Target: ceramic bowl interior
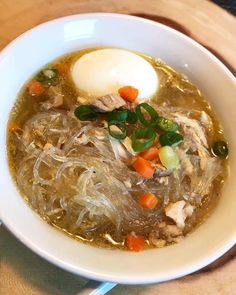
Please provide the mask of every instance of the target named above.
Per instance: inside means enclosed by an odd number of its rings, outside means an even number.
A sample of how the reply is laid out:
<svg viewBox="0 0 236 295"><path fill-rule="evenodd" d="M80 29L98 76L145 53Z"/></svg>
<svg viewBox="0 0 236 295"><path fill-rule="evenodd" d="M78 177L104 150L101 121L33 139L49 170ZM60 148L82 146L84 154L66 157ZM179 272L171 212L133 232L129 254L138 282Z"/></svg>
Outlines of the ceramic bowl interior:
<svg viewBox="0 0 236 295"><path fill-rule="evenodd" d="M0 164L1 168L0 181L0 217L4 223L24 244L49 261L67 270L93 279L113 281L121 283L134 284L157 282L168 280L190 273L208 264L232 247L236 240L236 183L233 177L236 173L236 139L235 134L236 118L235 114L236 104L235 96L236 90L236 84L233 75L211 54L195 42L183 35L165 26L147 20L123 15L105 14L87 14L66 17L43 24L29 31L18 38L0 53L0 95L1 99L0 118ZM230 174L224 189L223 195L217 208L208 220L184 240L175 245L160 249L149 250L138 253L134 253L117 250L109 250L97 248L77 242L51 227L30 209L19 194L12 180L9 172L6 154L6 126L9 114L19 90L27 79L42 66L65 53L84 48L96 46L114 46L138 51L161 59L179 71L187 75L205 94L216 111L224 127L230 150L229 160Z"/></svg>

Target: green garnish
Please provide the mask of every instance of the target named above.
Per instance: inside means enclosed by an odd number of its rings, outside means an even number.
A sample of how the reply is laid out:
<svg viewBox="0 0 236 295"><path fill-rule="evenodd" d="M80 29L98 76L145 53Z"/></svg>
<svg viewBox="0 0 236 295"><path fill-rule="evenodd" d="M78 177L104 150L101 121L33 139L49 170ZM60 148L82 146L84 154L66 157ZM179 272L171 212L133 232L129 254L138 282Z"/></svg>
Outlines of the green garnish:
<svg viewBox="0 0 236 295"><path fill-rule="evenodd" d="M176 169L179 165L179 160L180 162L178 155L174 149L172 147L168 146L164 146L159 149L159 158L163 166L167 168L168 169Z"/></svg>
<svg viewBox="0 0 236 295"><path fill-rule="evenodd" d="M36 79L37 80L40 82L50 84L55 84L56 81L58 76L58 70L56 69L45 69L41 71L40 71L37 76Z"/></svg>
<svg viewBox="0 0 236 295"><path fill-rule="evenodd" d="M74 113L77 118L82 121L91 121L96 119L97 118L97 114L93 108L91 106L87 105L80 105L75 109Z"/></svg>
<svg viewBox="0 0 236 295"><path fill-rule="evenodd" d="M135 129L131 137L132 143L132 147L135 152L141 152L151 147L153 144L156 137L156 135L155 131L151 128L138 128L136 129Z"/></svg>
<svg viewBox="0 0 236 295"><path fill-rule="evenodd" d="M128 110L123 110L123 109L121 110L114 110L111 112L107 113L107 120L108 122L112 121L125 122L128 116Z"/></svg>
<svg viewBox="0 0 236 295"><path fill-rule="evenodd" d="M149 104L145 103L140 103L136 108L136 113L139 120L144 126L154 126L156 123L159 117L158 113L156 112L154 108L152 108ZM146 111L147 114L149 118L148 120L142 110L143 108L145 112Z"/></svg>
<svg viewBox="0 0 236 295"><path fill-rule="evenodd" d="M128 115L126 121L127 123L131 124L135 124L138 120L137 114L134 112L130 110L126 110L128 111Z"/></svg>
<svg viewBox="0 0 236 295"><path fill-rule="evenodd" d="M166 133L159 136L159 141L162 146L170 146L175 145L181 142L182 140L183 142L183 136L180 134L175 132L169 131L170 132L166 132Z"/></svg>
<svg viewBox="0 0 236 295"><path fill-rule="evenodd" d="M57 70L51 69L44 69L46 70L42 70L42 72L46 78L51 79L55 78L57 76L58 72Z"/></svg>
<svg viewBox="0 0 236 295"><path fill-rule="evenodd" d="M126 127L124 123L120 122L113 120L115 121L112 121L108 122L108 129L110 136L111 136L115 138L120 140L124 139L127 135L127 131Z"/></svg>
<svg viewBox="0 0 236 295"><path fill-rule="evenodd" d="M215 156L223 158L227 158L228 154L228 147L226 142L224 141L219 141L215 142L212 146L212 154Z"/></svg>
<svg viewBox="0 0 236 295"><path fill-rule="evenodd" d="M169 119L163 117L159 117L157 121L157 125L156 126L160 129L166 132L172 131L173 132L177 131L178 127L178 124L175 122Z"/></svg>

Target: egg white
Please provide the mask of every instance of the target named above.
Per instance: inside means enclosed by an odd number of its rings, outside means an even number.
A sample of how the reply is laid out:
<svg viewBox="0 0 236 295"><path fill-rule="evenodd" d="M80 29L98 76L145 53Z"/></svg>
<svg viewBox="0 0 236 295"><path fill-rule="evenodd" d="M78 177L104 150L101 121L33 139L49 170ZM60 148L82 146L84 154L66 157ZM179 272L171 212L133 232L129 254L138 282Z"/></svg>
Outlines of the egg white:
<svg viewBox="0 0 236 295"><path fill-rule="evenodd" d="M76 61L73 65L71 71L72 78L77 88L89 97L98 97L112 93L117 93L119 88L129 85L139 89L138 100L141 102L147 100L156 93L159 87L159 79L155 70L151 64L141 56L126 50L111 48L109 49L101 49L85 54Z"/></svg>

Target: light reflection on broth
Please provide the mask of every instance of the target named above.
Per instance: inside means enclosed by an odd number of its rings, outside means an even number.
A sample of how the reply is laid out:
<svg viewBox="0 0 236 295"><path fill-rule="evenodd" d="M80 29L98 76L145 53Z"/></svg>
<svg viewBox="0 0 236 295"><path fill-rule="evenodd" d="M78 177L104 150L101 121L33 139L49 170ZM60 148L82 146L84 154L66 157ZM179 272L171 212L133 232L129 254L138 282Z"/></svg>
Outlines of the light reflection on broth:
<svg viewBox="0 0 236 295"><path fill-rule="evenodd" d="M198 88L169 66L158 60L142 55L154 66L160 81L159 92L148 103L159 115L179 124L178 132L183 135L183 142L171 148L180 160L180 166L169 171L158 157L149 161L155 174L146 181L133 167L135 156L124 146L126 157L120 156L119 160L114 150L121 142L109 136L106 124L107 114L98 113L98 119L94 121L80 121L74 115L75 108L79 106L77 99L81 94L75 87L71 77L70 67L81 56L96 49L86 49L68 54L47 65L44 69L55 69L56 76L50 79L51 72L47 72L49 79L36 74L31 80L37 80L43 86L43 90L36 84L32 86L39 94L33 94L27 85L20 92L10 116L8 126L8 157L12 175L21 194L33 209L52 225L78 240L102 247L138 250L145 248L162 247L177 242L202 223L215 207L219 199L223 183L227 175L227 160L211 156L211 146L216 141L224 141L223 130L213 110ZM158 202L153 208L146 208L147 203L141 202L140 196L147 192L152 193ZM130 138L135 129L143 127L140 121L134 125L126 123L127 131ZM130 234L132 238L143 237L146 241L144 245L132 248L132 244L138 241L129 240ZM155 131L158 136L164 132L157 128ZM131 103L123 108L136 108ZM159 141L156 145L160 151L162 147Z"/></svg>

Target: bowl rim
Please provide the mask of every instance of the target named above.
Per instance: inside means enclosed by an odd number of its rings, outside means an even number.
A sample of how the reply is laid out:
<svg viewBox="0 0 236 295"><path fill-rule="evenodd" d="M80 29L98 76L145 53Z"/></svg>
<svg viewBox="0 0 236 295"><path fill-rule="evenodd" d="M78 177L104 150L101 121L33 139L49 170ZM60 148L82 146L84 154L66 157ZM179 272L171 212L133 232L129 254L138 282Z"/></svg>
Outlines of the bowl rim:
<svg viewBox="0 0 236 295"><path fill-rule="evenodd" d="M126 284L144 284L170 280L184 276L200 269L217 259L235 245L236 241L236 231L234 236L232 233L231 238L226 241L212 253L207 255L201 259L198 264L188 266L170 275L157 276L153 275L150 277L145 276L143 277L135 277L131 276L127 278L121 275L111 275L102 273L98 273L77 267L70 264L57 258L50 253L31 242L30 238L23 235L20 230L15 228L9 221L5 222L4 218L1 218L4 224L23 244L43 258L53 264L70 272L92 279L100 281L105 281L116 282ZM144 23L148 23L153 26L160 27L172 33L185 39L206 55L217 64L226 75L232 80L236 81L235 77L231 71L213 54L196 41L180 32L174 29L160 23L140 17L125 14L96 12L94 13L87 13L75 14L56 18L40 24L24 32L4 47L0 52L0 60L2 59L9 49L17 44L17 42L26 36L43 27L47 27L49 25L60 22L64 22L87 18L104 18L108 17L133 20ZM0 212L1 214L1 207Z"/></svg>
<svg viewBox="0 0 236 295"><path fill-rule="evenodd" d="M42 27L55 23L62 21L67 21L79 18L102 17L109 17L127 19L131 19L139 21L139 22L148 23L152 25L164 28L164 29L173 33L181 37L186 39L195 46L213 59L218 65L224 69L231 78L236 80L236 76L232 72L222 61L206 48L201 44L192 38L177 30L173 28L154 20L147 19L143 17L121 13L99 12L91 12L87 13L81 13L68 15L55 18L41 23L23 32L4 46L0 51L0 59L6 54L7 50L20 40L25 36Z"/></svg>

